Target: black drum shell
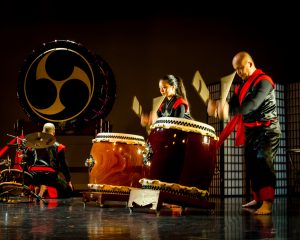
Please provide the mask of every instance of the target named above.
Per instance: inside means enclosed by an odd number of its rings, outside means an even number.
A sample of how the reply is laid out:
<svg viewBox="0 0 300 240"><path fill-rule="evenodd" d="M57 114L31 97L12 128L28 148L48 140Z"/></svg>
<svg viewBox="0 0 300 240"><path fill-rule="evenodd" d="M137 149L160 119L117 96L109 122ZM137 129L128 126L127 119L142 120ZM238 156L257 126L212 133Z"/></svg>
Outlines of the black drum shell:
<svg viewBox="0 0 300 240"><path fill-rule="evenodd" d="M217 138L207 135L203 135L200 133L171 128L158 127L151 130L147 140L147 144L151 149L152 154L151 155L147 179L156 179L164 182L177 183L185 186L194 187L204 190L208 190L211 181L215 171L216 159L216 148Z"/></svg>

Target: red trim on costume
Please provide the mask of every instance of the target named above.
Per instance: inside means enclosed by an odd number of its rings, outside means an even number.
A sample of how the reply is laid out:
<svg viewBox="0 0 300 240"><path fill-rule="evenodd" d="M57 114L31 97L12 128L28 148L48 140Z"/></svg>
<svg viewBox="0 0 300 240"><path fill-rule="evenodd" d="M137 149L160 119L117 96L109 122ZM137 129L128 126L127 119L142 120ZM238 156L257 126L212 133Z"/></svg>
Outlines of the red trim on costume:
<svg viewBox="0 0 300 240"><path fill-rule="evenodd" d="M234 90L234 93L237 94L238 94L239 89L240 85L237 85Z"/></svg>
<svg viewBox="0 0 300 240"><path fill-rule="evenodd" d="M275 85L270 77L266 75L265 74L262 70L258 69L256 69L252 75L249 78L246 82L242 87L239 94L239 103L242 104L242 102L244 99L251 85L254 83L254 86L258 84L261 80L266 80L270 82L272 85L274 89L275 87ZM259 76L260 75L262 76Z"/></svg>
<svg viewBox="0 0 300 240"><path fill-rule="evenodd" d="M244 145L245 139L244 126L254 127L263 125L268 126L271 124L271 121L264 122L244 123L243 122L242 115L238 114L237 113L230 121L226 126L219 136L219 140L217 144L217 147L219 147L223 144L225 140L231 133L235 128L237 129L236 136L236 146ZM238 97L240 105L241 105L248 91L252 84L256 85L262 80L266 80L270 82L275 89L275 85L271 78L265 74L262 70L258 69L257 68L254 72L248 79L239 91L240 85L239 85L235 88L234 92L239 95ZM259 124L261 125L256 125ZM267 124L269 125L264 125Z"/></svg>
<svg viewBox="0 0 300 240"><path fill-rule="evenodd" d="M53 168L45 166L31 166L27 169L29 169L29 171L43 171L41 172L46 171L51 172L55 172L55 170Z"/></svg>
<svg viewBox="0 0 300 240"><path fill-rule="evenodd" d="M263 201L269 201L273 202L275 197L275 189L272 187L264 187L259 190L259 192L260 200Z"/></svg>
<svg viewBox="0 0 300 240"><path fill-rule="evenodd" d="M262 122L257 121L249 123L243 123L244 126L248 127L252 127L263 126L261 125L265 126L269 126L270 125L272 121L270 120Z"/></svg>
<svg viewBox="0 0 300 240"><path fill-rule="evenodd" d="M62 150L66 148L65 145L61 144L58 146L58 153Z"/></svg>
<svg viewBox="0 0 300 240"><path fill-rule="evenodd" d="M269 187L264 187L259 190L259 192L254 192L252 193L253 197L253 199L257 202L263 203L261 202L265 201L269 201L273 202L275 198L275 189L272 187L271 187L267 186Z"/></svg>
<svg viewBox="0 0 300 240"><path fill-rule="evenodd" d="M185 106L185 112L189 111L188 110L188 104L186 100L182 98L178 98L175 102L173 106L173 109L176 109L180 104L184 104Z"/></svg>
<svg viewBox="0 0 300 240"><path fill-rule="evenodd" d="M181 104L184 104L185 106L185 112L187 112L189 107L187 102L186 100L182 98L178 98L175 102L172 108L175 109ZM162 110L164 103L163 101L159 107L159 111L163 111Z"/></svg>

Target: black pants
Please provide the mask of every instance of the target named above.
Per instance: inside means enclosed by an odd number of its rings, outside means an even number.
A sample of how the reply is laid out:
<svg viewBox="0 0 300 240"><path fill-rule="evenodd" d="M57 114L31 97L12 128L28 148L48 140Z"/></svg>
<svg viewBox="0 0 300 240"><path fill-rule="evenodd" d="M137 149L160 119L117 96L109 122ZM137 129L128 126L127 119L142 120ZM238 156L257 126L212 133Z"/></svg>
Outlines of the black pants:
<svg viewBox="0 0 300 240"><path fill-rule="evenodd" d="M245 151L245 157L247 172L250 178L252 190L255 192L264 187L271 187L275 189L276 183L276 177L273 164L274 162L279 144L279 139L281 134L280 127L278 122L276 122L267 127L263 126L257 127L246 127L245 132L246 136Z"/></svg>

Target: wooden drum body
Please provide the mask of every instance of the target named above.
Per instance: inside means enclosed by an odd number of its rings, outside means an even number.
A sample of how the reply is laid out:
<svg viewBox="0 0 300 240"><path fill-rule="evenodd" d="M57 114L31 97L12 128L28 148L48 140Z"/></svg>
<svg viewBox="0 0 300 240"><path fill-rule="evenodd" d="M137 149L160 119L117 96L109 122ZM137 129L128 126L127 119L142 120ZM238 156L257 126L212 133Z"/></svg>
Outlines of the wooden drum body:
<svg viewBox="0 0 300 240"><path fill-rule="evenodd" d="M139 179L145 177L144 170L143 153L145 146L145 141L142 136L118 133L99 133L93 141L93 145L90 153L90 157L87 159L86 164L89 168L89 188L94 189L98 189L103 185L127 186L130 187L140 187Z"/></svg>
<svg viewBox="0 0 300 240"><path fill-rule="evenodd" d="M158 118L152 128L147 140L148 156L145 160L149 166L147 179L156 179L164 182L177 183L185 186L196 187L207 191L213 176L216 162L216 147L217 139L214 128L212 126L196 121L186 119L169 117Z"/></svg>

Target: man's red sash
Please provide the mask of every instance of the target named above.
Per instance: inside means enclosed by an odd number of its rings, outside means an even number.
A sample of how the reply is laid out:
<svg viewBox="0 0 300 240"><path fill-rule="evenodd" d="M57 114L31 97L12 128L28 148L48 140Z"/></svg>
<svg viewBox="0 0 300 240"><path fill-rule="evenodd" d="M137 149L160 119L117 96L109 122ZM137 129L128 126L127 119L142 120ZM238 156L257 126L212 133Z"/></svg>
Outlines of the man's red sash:
<svg viewBox="0 0 300 240"><path fill-rule="evenodd" d="M230 121L226 126L221 133L219 137L219 140L217 144L217 148L219 148L224 142L227 137L236 129L236 140L235 145L238 146L243 145L245 141L245 137L244 128L243 118L241 114L236 114ZM265 74L262 70L258 69L257 68L254 72L248 79L237 94L239 94L238 98L239 100L239 104L241 105L250 87L253 83L255 87L255 85L262 80L266 80L270 82L275 89L275 85L271 78ZM240 86L239 85L237 89L238 91ZM255 125L253 124L252 126L257 126L257 124Z"/></svg>

